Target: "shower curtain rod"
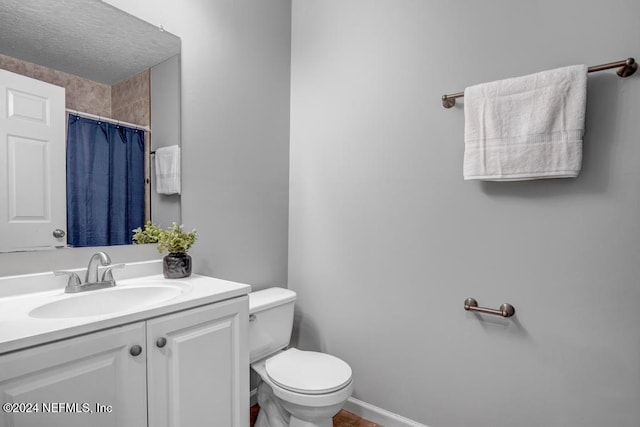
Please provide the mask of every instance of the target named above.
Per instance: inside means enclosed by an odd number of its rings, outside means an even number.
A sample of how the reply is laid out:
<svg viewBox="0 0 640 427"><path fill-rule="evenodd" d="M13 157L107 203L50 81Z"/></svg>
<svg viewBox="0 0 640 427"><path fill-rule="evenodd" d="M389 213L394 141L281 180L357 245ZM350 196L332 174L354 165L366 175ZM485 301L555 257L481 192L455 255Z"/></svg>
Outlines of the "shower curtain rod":
<svg viewBox="0 0 640 427"><path fill-rule="evenodd" d="M614 68L620 68L617 72L618 76L623 77L631 76L637 70L638 66L633 57L627 58L629 59L593 66L588 68L588 73L601 71ZM464 91L452 94L442 96L442 103L444 108L450 108L454 106L456 102L454 99L464 97Z"/></svg>
<svg viewBox="0 0 640 427"><path fill-rule="evenodd" d="M142 130L146 132L151 133L151 129L149 127L117 120L84 112L81 112L77 110L73 110L67 108L65 112L75 115L100 121L102 121L131 128Z"/></svg>

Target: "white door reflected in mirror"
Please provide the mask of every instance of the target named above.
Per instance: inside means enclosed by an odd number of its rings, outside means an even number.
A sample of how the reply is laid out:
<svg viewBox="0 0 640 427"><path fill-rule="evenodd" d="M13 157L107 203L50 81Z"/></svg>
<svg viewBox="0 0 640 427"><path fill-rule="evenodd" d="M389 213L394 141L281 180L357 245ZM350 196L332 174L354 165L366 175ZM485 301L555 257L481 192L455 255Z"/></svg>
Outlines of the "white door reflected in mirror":
<svg viewBox="0 0 640 427"><path fill-rule="evenodd" d="M0 174L0 199L4 205L0 212L0 251L41 249L66 245L66 210L65 171L65 89L54 85L0 69L0 170L7 172Z"/></svg>

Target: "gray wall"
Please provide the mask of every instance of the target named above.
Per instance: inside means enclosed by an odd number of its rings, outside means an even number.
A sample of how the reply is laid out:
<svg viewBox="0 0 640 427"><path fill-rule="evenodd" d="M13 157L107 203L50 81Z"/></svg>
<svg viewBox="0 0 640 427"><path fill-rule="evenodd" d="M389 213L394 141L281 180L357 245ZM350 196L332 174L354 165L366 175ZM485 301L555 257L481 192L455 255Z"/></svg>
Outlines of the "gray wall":
<svg viewBox="0 0 640 427"><path fill-rule="evenodd" d="M180 123L180 56L177 55L151 68L151 140L151 150L174 145L180 145L181 128ZM157 193L155 174L155 158L153 155L150 166L151 174L151 218L153 223L164 228L172 225L173 222L181 223L181 196L177 194L167 195Z"/></svg>
<svg viewBox="0 0 640 427"><path fill-rule="evenodd" d="M199 240L190 252L193 256L195 272L252 284L255 288L286 284L287 272L289 108L291 0L251 1L196 0L183 3L167 0L110 0L107 2L182 37L182 162L183 170L182 219L187 229L198 228ZM2 275L51 270L59 265L83 267L88 260L87 251L77 250L60 251L52 258L51 253L15 254L0 254L0 271ZM130 258L149 259L159 257L154 248L126 248L112 247L107 250L114 259Z"/></svg>
<svg viewBox="0 0 640 427"><path fill-rule="evenodd" d="M640 418L640 318L640 275L640 75L621 80L612 71L589 75L583 170L577 179L508 183L463 182L462 173L464 118L462 104L450 110L442 108L439 97L474 84L579 63L593 65L640 55L637 28L640 5L637 1L534 1L435 2L412 0L313 0L293 2L292 55L289 287L299 292L297 337L302 347L326 350L343 358L354 368L355 397L433 427L486 426L637 426ZM463 300L472 295L482 305L496 308L505 301L517 307L514 320L472 315L463 311Z"/></svg>
<svg viewBox="0 0 640 427"><path fill-rule="evenodd" d="M195 271L217 277L251 284L255 289L267 286L286 285L287 275L289 124L291 0L245 0L223 1L200 0L188 2L188 7L174 1L171 7L181 26L177 32L182 38L183 115L183 191L182 202L183 222L187 228L197 227L200 239L193 250Z"/></svg>

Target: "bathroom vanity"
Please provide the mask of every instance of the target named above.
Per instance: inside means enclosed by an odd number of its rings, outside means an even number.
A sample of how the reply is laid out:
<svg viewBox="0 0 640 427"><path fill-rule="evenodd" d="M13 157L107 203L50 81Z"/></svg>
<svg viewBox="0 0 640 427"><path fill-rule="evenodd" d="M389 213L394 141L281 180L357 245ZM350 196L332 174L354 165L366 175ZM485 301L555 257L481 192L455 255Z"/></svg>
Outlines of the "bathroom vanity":
<svg viewBox="0 0 640 427"><path fill-rule="evenodd" d="M11 426L186 426L213 425L248 426L248 296L250 286L197 275L176 281L164 279L161 274L147 274L162 269L159 261L128 264L114 288L64 295L65 279L47 275L31 275L0 279L0 401L3 405L0 411L0 427Z"/></svg>

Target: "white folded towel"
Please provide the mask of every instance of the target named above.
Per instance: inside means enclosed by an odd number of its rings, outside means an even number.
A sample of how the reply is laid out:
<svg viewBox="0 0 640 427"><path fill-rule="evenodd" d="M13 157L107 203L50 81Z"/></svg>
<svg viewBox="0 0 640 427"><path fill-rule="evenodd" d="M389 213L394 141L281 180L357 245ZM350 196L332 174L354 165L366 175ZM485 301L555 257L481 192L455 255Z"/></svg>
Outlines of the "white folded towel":
<svg viewBox="0 0 640 427"><path fill-rule="evenodd" d="M181 189L180 148L177 144L172 146L158 148L155 152L155 162L156 190L158 194L181 194Z"/></svg>
<svg viewBox="0 0 640 427"><path fill-rule="evenodd" d="M464 94L465 128L464 180L473 179L503 181L569 177L576 177L581 169L586 99L587 69L586 65L576 65L474 86L466 88Z"/></svg>

